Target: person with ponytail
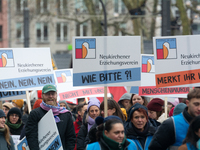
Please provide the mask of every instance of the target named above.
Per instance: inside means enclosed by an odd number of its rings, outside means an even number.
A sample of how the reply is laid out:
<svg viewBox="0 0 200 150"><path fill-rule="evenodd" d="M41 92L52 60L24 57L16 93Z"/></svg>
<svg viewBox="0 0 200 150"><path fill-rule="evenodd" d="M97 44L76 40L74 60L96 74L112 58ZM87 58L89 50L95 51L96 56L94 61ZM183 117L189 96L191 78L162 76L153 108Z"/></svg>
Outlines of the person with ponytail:
<svg viewBox="0 0 200 150"><path fill-rule="evenodd" d="M6 118L6 116L4 112L2 112L4 111L0 109L0 150L15 150L13 141L10 135L8 126L5 124Z"/></svg>
<svg viewBox="0 0 200 150"><path fill-rule="evenodd" d="M101 117L97 117L95 120L96 124L98 125L96 134L97 142L92 143L87 145L86 150L126 150L137 150L137 148L135 142L131 140L126 138L124 131L124 128L122 120L117 116L110 116L105 118Z"/></svg>
<svg viewBox="0 0 200 150"><path fill-rule="evenodd" d="M177 149L180 150L198 150L197 146L200 145L196 143L199 143L200 135L200 116L198 116L196 117L192 120L188 129L188 131L186 137L183 141L183 145L182 145Z"/></svg>

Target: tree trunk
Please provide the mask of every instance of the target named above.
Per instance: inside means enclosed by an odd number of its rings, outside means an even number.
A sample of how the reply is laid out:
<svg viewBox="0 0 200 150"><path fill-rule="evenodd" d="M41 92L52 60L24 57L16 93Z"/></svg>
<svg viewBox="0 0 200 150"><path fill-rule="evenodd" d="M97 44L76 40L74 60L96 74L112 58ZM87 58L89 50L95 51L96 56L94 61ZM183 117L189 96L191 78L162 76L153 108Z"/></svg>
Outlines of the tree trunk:
<svg viewBox="0 0 200 150"><path fill-rule="evenodd" d="M177 0L176 2L176 6L177 6L179 10L182 23L183 30L182 35L190 35L191 33L190 28L190 24L189 20L187 16L186 10L183 3L183 0Z"/></svg>

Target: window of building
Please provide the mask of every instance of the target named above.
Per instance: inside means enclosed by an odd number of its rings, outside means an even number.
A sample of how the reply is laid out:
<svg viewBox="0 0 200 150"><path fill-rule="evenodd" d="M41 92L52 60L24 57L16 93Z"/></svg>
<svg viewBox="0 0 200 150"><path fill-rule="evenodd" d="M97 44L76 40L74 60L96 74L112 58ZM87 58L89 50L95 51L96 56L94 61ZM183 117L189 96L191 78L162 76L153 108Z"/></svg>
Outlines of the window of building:
<svg viewBox="0 0 200 150"><path fill-rule="evenodd" d="M36 3L37 13L47 13L48 11L48 3L47 2L49 1L45 0L36 0Z"/></svg>
<svg viewBox="0 0 200 150"><path fill-rule="evenodd" d="M77 24L76 27L76 36L87 36L88 34L88 24L86 22L82 24Z"/></svg>
<svg viewBox="0 0 200 150"><path fill-rule="evenodd" d="M48 29L48 24L46 23L36 23L36 31L37 41L40 42L47 42L48 40L49 33L47 32L49 32Z"/></svg>
<svg viewBox="0 0 200 150"><path fill-rule="evenodd" d="M75 0L75 7L76 13L86 13L87 11L87 9L85 5L84 0Z"/></svg>
<svg viewBox="0 0 200 150"><path fill-rule="evenodd" d="M56 28L56 35L57 41L62 42L69 40L68 39L68 28L67 23L57 23Z"/></svg>
<svg viewBox="0 0 200 150"><path fill-rule="evenodd" d="M123 2L122 0L114 0L114 13L118 13L121 14L126 13L126 7Z"/></svg>
<svg viewBox="0 0 200 150"><path fill-rule="evenodd" d="M0 41L2 41L3 37L3 28L1 24L0 26Z"/></svg>
<svg viewBox="0 0 200 150"><path fill-rule="evenodd" d="M57 2L57 10L59 14L63 14L62 13L66 14L67 12L68 4L68 0L59 0L55 1Z"/></svg>
<svg viewBox="0 0 200 150"><path fill-rule="evenodd" d="M23 0L16 0L16 10L18 13L23 11Z"/></svg>
<svg viewBox="0 0 200 150"><path fill-rule="evenodd" d="M16 38L17 42L23 42L23 35L24 37L23 32L23 23L16 23Z"/></svg>

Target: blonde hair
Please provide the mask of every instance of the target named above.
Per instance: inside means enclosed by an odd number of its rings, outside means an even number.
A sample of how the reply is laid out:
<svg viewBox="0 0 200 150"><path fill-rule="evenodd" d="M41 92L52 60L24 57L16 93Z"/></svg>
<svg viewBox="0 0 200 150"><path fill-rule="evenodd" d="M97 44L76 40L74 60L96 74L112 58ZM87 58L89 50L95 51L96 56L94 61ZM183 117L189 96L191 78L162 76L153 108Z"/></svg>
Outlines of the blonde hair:
<svg viewBox="0 0 200 150"><path fill-rule="evenodd" d="M6 142L10 145L11 145L10 140L10 132L8 127L5 123L5 128L4 135Z"/></svg>

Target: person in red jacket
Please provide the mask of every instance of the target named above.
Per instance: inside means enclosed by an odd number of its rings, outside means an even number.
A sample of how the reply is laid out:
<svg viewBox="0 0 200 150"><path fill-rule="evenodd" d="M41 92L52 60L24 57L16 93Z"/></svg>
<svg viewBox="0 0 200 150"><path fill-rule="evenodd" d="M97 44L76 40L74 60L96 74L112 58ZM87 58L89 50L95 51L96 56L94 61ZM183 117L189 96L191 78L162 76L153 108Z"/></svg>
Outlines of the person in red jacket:
<svg viewBox="0 0 200 150"><path fill-rule="evenodd" d="M87 111L87 106L89 106L85 103L83 104L78 105L76 109L78 114L78 116L76 120L76 121L73 122L76 135L76 137L77 137L80 127L81 127L83 118L85 111ZM76 150L76 144L74 149L75 150Z"/></svg>

